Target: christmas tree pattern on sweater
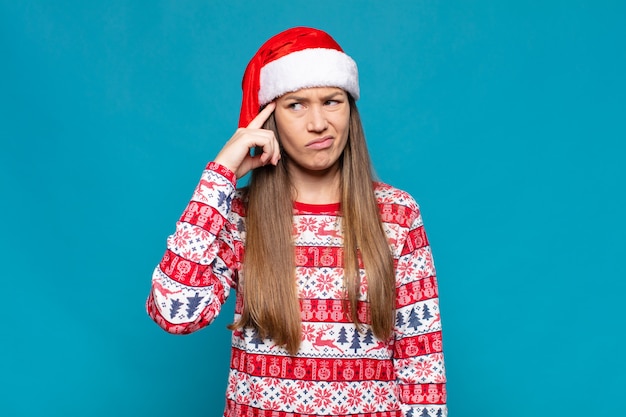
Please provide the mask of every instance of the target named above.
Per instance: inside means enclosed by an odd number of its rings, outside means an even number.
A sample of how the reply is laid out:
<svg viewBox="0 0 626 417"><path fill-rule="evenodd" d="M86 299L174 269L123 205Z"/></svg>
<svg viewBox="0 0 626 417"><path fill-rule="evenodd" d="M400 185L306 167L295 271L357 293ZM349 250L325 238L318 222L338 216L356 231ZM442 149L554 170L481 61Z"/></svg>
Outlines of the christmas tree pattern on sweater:
<svg viewBox="0 0 626 417"><path fill-rule="evenodd" d="M339 204L321 205L294 204L294 235L298 294L301 307L302 341L299 352L293 357L270 339L262 339L254 328L246 328L233 332L230 371L227 384L225 416L282 416L438 417L447 415L444 365L437 283L431 250L424 229L418 205L408 193L382 183L375 183L375 191L384 227L394 257L397 294L394 336L389 340L378 340L366 324L360 333L344 308L342 232ZM236 289L241 276L245 237L245 214L240 192L235 189L235 178L230 170L211 162L205 170L192 198L167 242L167 250L153 274L152 289L147 302L148 313L166 332L187 334L206 326L214 320L232 289ZM361 268L362 282L358 314L362 323L367 321L367 280ZM236 291L235 321L241 312L242 300Z"/></svg>

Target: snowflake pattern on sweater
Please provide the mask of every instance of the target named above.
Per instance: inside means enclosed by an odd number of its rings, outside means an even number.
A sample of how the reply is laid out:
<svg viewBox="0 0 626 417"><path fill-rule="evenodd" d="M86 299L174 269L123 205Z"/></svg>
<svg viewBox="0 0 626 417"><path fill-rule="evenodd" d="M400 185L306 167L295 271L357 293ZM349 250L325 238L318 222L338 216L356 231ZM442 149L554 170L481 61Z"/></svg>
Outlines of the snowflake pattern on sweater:
<svg viewBox="0 0 626 417"><path fill-rule="evenodd" d="M317 205L294 203L294 229L297 283L302 323L302 342L298 353L293 357L270 339L264 339L251 327L233 332L230 371L228 379L224 416L303 417L327 416L392 417L447 417L445 378L437 284L433 259L418 206L409 194L385 184L376 182L375 189L384 229L389 239L396 269L396 322L393 337L386 341L377 339L366 324L360 333L344 308L342 230L339 204ZM214 320L232 289L236 290L241 272L245 238L244 206L232 172L216 163L209 163L191 199L177 224L175 233L168 238L166 252L153 274L152 289L147 301L147 309L151 318L169 333L186 334L206 326ZM362 279L358 313L360 321L367 323L367 279ZM242 299L236 294L235 320L241 312Z"/></svg>

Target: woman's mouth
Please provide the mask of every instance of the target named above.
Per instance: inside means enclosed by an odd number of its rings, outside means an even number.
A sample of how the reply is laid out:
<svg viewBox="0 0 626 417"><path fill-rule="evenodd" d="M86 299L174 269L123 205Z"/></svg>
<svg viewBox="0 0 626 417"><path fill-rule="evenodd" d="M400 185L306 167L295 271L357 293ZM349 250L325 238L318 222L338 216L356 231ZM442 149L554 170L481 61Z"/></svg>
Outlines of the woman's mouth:
<svg viewBox="0 0 626 417"><path fill-rule="evenodd" d="M318 150L325 149L331 147L335 139L331 136L326 136L324 137L318 138L311 141L306 144L306 148Z"/></svg>

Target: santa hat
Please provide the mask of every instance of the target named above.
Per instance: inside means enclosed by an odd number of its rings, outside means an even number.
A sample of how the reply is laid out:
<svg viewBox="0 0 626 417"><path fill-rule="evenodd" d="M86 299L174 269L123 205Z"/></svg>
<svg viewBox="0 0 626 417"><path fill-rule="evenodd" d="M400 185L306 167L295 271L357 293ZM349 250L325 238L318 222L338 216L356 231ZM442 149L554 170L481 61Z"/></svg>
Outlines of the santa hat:
<svg viewBox="0 0 626 417"><path fill-rule="evenodd" d="M359 97L358 71L355 61L347 55L333 38L321 30L304 27L296 27L277 34L264 43L250 61L245 71L242 83L243 96L239 123L239 127L246 127L264 105L286 93L309 87L339 87L348 92L356 101Z"/></svg>

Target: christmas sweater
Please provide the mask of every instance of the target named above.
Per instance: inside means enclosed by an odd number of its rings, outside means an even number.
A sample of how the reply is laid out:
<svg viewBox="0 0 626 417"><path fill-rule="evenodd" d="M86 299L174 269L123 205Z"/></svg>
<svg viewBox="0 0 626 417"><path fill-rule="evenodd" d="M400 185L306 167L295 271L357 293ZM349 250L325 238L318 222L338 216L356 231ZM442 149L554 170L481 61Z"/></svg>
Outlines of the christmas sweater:
<svg viewBox="0 0 626 417"><path fill-rule="evenodd" d="M321 205L294 203L294 237L298 296L301 307L302 339L299 351L293 356L267 338L263 339L253 327L233 331L231 355L224 416L302 417L325 416L381 417L441 417L447 415L445 377L437 283L431 250L424 229L418 205L407 193L382 183L375 183L375 192L384 228L393 254L397 294L394 336L387 340L376 339L367 323L367 280L362 278L358 314L364 328L359 332L344 307L341 218L339 204ZM176 227L175 233L168 237L166 252L153 274L151 291L147 301L148 315L166 331L177 334L187 334L210 324L216 317L232 289L236 289L243 276L242 265L245 248L245 209L232 172L221 165L209 163ZM235 319L241 314L242 298L236 290Z"/></svg>

